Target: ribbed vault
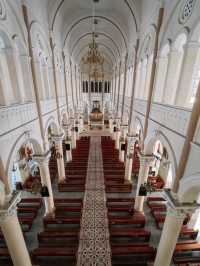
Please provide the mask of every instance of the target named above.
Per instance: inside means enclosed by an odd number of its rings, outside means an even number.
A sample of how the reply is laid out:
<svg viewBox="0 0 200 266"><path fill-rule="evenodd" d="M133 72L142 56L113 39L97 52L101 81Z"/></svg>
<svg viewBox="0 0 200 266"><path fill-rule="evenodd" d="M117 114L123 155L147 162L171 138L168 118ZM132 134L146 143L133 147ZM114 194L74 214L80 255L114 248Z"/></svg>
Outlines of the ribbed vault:
<svg viewBox="0 0 200 266"><path fill-rule="evenodd" d="M91 34L94 22L93 17L93 4L95 7L95 25L96 41L99 45L99 49L105 57L108 68L112 69L118 60L120 58L128 52L131 46L132 50L139 30L138 27L140 19L140 12L141 0L132 1L134 0L101 0L97 1L91 0L49 0L48 7L49 5L49 22L51 29L56 37L60 42L62 49L72 58L75 63L80 64L81 57L86 54L88 45L91 41Z"/></svg>

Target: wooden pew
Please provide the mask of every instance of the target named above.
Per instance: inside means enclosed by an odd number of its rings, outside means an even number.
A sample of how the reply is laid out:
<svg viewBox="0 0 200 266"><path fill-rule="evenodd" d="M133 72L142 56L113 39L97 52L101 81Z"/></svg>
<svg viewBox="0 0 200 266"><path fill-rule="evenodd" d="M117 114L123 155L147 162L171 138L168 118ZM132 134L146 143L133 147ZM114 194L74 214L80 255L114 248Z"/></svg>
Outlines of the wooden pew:
<svg viewBox="0 0 200 266"><path fill-rule="evenodd" d="M119 238L124 237L128 238L135 239L138 241L140 239L141 241L141 239L145 241L149 241L151 234L151 232L144 229L130 228L111 228L110 231L110 235L111 239L114 238Z"/></svg>
<svg viewBox="0 0 200 266"><path fill-rule="evenodd" d="M60 192L84 192L85 190L85 185L72 185L64 183L65 184L61 183L59 185L58 183L58 188Z"/></svg>
<svg viewBox="0 0 200 266"><path fill-rule="evenodd" d="M126 255L134 257L134 262L140 261L143 262L149 261L153 261L155 257L155 249L152 247L144 245L140 246L129 246L131 247L123 246L112 246L112 259L116 257L118 258L121 257L125 258Z"/></svg>
<svg viewBox="0 0 200 266"><path fill-rule="evenodd" d="M118 206L114 205L116 206L109 206L107 207L108 211L108 212L112 213L110 212L127 212L133 215L134 211L134 206L130 205L132 206L129 205L127 207L126 205L122 206Z"/></svg>
<svg viewBox="0 0 200 266"><path fill-rule="evenodd" d="M111 183L108 185L107 183L106 188L106 192L109 193L130 193L132 190L132 183L116 184Z"/></svg>
<svg viewBox="0 0 200 266"><path fill-rule="evenodd" d="M196 239L198 234L198 230L191 229L186 226L182 226L181 232L180 233L179 238L183 238L187 237L187 238L189 237L191 239Z"/></svg>
<svg viewBox="0 0 200 266"><path fill-rule="evenodd" d="M7 260L11 261L11 259L8 249L5 247L6 248L2 247L0 249L0 265L2 265L2 266L6 264L2 264L2 261L6 261L4 260L9 261Z"/></svg>
<svg viewBox="0 0 200 266"><path fill-rule="evenodd" d="M135 202L135 198L107 198L107 203L111 203L116 202L120 204L120 202L127 202L130 203L128 202L133 203Z"/></svg>
<svg viewBox="0 0 200 266"><path fill-rule="evenodd" d="M23 232L29 232L31 230L34 219L32 216L30 217L18 217L19 221L20 225L21 224Z"/></svg>
<svg viewBox="0 0 200 266"><path fill-rule="evenodd" d="M166 213L158 212L154 211L154 213L152 210L152 214L155 219L155 222L158 229L161 229L166 217ZM187 216L184 220L183 224L186 225L189 220L189 216Z"/></svg>
<svg viewBox="0 0 200 266"><path fill-rule="evenodd" d="M47 217L43 219L43 222L44 228L49 228L47 227L58 225L80 225L80 217L65 217L57 219L58 218L52 218L48 217L47 219Z"/></svg>
<svg viewBox="0 0 200 266"><path fill-rule="evenodd" d="M31 253L31 255L34 261L39 258L52 257L75 257L77 250L77 248L75 247L42 247L34 249Z"/></svg>
<svg viewBox="0 0 200 266"><path fill-rule="evenodd" d="M27 208L28 209L22 208L18 208L17 211L18 217L25 217L30 218L34 220L36 218L37 214L37 210L35 210Z"/></svg>
<svg viewBox="0 0 200 266"><path fill-rule="evenodd" d="M190 251L188 252L193 251L200 251L200 243L197 242L193 243L181 242L183 243L177 243L175 249L174 253L175 251L175 253L184 251L185 252Z"/></svg>
<svg viewBox="0 0 200 266"><path fill-rule="evenodd" d="M113 225L130 225L134 227L136 226L139 227L144 227L145 225L145 219L144 215L140 214L135 214L131 216L126 217L128 216L111 216L113 217L108 216L109 220L109 224L110 226Z"/></svg>
<svg viewBox="0 0 200 266"><path fill-rule="evenodd" d="M54 201L55 204L60 203L68 203L66 204L71 203L81 203L82 205L83 199L81 198L55 198Z"/></svg>

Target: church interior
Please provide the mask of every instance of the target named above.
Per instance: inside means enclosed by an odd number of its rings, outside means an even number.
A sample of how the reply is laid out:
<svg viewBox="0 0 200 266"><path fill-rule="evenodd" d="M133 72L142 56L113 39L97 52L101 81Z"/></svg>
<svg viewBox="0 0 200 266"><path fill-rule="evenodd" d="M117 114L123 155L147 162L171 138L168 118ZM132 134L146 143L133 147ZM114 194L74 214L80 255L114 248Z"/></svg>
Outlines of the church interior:
<svg viewBox="0 0 200 266"><path fill-rule="evenodd" d="M0 205L0 265L5 266L168 266L200 266L200 0L0 0Z"/></svg>

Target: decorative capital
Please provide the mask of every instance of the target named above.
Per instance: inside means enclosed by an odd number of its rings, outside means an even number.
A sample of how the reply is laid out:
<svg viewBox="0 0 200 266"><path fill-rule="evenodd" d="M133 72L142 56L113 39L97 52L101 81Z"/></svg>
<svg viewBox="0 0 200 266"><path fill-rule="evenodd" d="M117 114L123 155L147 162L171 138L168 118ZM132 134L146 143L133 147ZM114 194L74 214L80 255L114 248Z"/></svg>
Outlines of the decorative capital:
<svg viewBox="0 0 200 266"><path fill-rule="evenodd" d="M56 135L52 134L51 136L53 141L56 143L62 142L62 141L64 137L64 133L63 133Z"/></svg>
<svg viewBox="0 0 200 266"><path fill-rule="evenodd" d="M6 201L2 209L0 209L0 224L5 221L8 217L12 216L16 216L17 215L16 208L17 204L20 202L21 198L21 192L17 191L13 191L13 192L10 198L7 200Z"/></svg>
<svg viewBox="0 0 200 266"><path fill-rule="evenodd" d="M180 209L174 208L168 205L166 206L168 206L167 209L167 215L172 216L170 217L174 217L178 220L183 220L185 217L187 213L188 212L186 212L182 209Z"/></svg>
<svg viewBox="0 0 200 266"><path fill-rule="evenodd" d="M43 164L47 164L49 163L50 155L51 157L51 152L50 150L48 151L44 154L39 155L35 154L33 157L33 158L39 165L40 166Z"/></svg>
<svg viewBox="0 0 200 266"><path fill-rule="evenodd" d="M164 189L164 197L167 201L168 209L168 214L174 216L178 219L180 218L180 219L184 218L187 214L193 213L197 208L200 208L200 204L199 204L196 202L183 202L179 201L178 195L170 190L171 189Z"/></svg>
<svg viewBox="0 0 200 266"><path fill-rule="evenodd" d="M63 128L65 131L69 130L71 125L69 124L63 124Z"/></svg>
<svg viewBox="0 0 200 266"><path fill-rule="evenodd" d="M132 135L128 134L127 137L128 142L131 142L129 143L134 144L138 139L139 138L135 135Z"/></svg>
<svg viewBox="0 0 200 266"><path fill-rule="evenodd" d="M148 165L155 160L155 157L152 155L142 154L141 152L137 154L139 154L140 162L140 164L144 166L147 165Z"/></svg>

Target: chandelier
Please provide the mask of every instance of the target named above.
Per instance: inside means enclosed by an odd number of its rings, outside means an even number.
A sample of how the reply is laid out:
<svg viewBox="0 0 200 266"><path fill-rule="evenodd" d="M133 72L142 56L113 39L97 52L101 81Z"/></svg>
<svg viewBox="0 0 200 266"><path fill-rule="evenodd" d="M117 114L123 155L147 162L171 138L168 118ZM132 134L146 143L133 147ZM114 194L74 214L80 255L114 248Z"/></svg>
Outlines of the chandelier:
<svg viewBox="0 0 200 266"><path fill-rule="evenodd" d="M89 48L86 56L82 58L83 65L84 64L86 64L90 66L96 66L96 68L99 64L99 66L103 65L104 61L104 57L101 54L98 49L98 45L95 41L95 34L93 31L92 36L92 40L90 44L89 43Z"/></svg>
<svg viewBox="0 0 200 266"><path fill-rule="evenodd" d="M94 79L95 80L102 79L103 81L104 78L103 67L102 70L98 70L100 69L94 67L92 70L90 68L90 77Z"/></svg>
<svg viewBox="0 0 200 266"><path fill-rule="evenodd" d="M103 70L104 58L101 54L98 48L98 45L95 40L96 35L95 32L95 24L97 24L95 20L95 4L93 4L93 16L92 22L93 20L93 26L91 36L92 34L92 39L90 43L89 44L87 54L83 57L82 58L82 62L83 64L88 66L89 70L89 75L96 80L96 79L104 77L103 76Z"/></svg>

